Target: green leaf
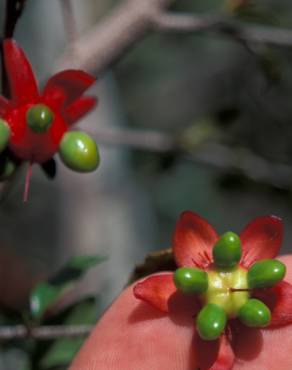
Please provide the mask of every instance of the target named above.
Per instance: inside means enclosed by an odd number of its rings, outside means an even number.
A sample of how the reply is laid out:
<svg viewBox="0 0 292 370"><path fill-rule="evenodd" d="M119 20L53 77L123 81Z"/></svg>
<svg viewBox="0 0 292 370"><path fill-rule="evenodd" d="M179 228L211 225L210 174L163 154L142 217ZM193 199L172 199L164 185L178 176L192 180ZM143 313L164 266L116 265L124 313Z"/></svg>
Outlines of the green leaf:
<svg viewBox="0 0 292 370"><path fill-rule="evenodd" d="M55 341L41 359L38 367L42 370L48 370L57 367L65 366L66 369L68 364L69 365L83 343L85 338L83 337L76 338L62 338ZM88 298L87 300L79 303L72 308L64 322L64 325L90 325L96 323L97 309L96 302L94 298Z"/></svg>
<svg viewBox="0 0 292 370"><path fill-rule="evenodd" d="M41 282L33 289L30 298L30 311L33 318L40 320L47 311L50 308L60 300L68 290L72 289L89 269L104 261L105 257L95 256L77 256L70 259L69 261L57 274L47 281Z"/></svg>
<svg viewBox="0 0 292 370"><path fill-rule="evenodd" d="M81 272L85 272L89 269L106 260L106 258L105 257L97 256L73 256L68 263L67 267L77 269Z"/></svg>

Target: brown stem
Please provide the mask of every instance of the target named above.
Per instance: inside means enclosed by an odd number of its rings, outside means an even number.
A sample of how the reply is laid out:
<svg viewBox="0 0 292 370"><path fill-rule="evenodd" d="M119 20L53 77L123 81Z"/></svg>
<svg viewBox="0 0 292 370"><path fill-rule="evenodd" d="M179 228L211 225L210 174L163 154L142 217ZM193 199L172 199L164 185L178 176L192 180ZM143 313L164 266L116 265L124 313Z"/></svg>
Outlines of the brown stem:
<svg viewBox="0 0 292 370"><path fill-rule="evenodd" d="M71 337L85 336L89 334L92 330L92 326L88 325L74 325L70 326L66 325L54 326L43 326L32 328L28 328L23 325L17 325L15 326L0 326L0 340L6 340L19 339L32 338L42 340L54 339L62 337Z"/></svg>
<svg viewBox="0 0 292 370"><path fill-rule="evenodd" d="M121 5L117 6L111 14L93 28L85 35L69 46L59 62L58 68L62 69L72 67L72 49L74 52L74 67L85 70L94 74L98 77L115 62L123 56L125 52L142 39L152 30L153 19L168 8L175 0L127 0L121 2Z"/></svg>
<svg viewBox="0 0 292 370"><path fill-rule="evenodd" d="M232 147L219 143L199 143L190 148L186 148L180 139L164 132L144 130L122 129L124 130L110 129L96 129L90 132L95 139L100 144L125 146L137 149L163 153L171 152L180 154L185 159L201 165L205 165L216 168L223 171L238 171L246 178L256 183L264 184L275 188L287 190L292 187L292 166L279 162L275 162L253 153L250 149L241 147Z"/></svg>
<svg viewBox="0 0 292 370"><path fill-rule="evenodd" d="M230 288L229 291L233 293L234 292L250 292L251 290L252 289L244 288Z"/></svg>
<svg viewBox="0 0 292 370"><path fill-rule="evenodd" d="M4 22L3 39L8 38L12 38L18 21L24 9L27 0L6 0L5 17ZM5 70L4 63L3 51L2 40L1 43L1 65L2 91L4 96L9 97L9 90L6 72Z"/></svg>
<svg viewBox="0 0 292 370"><path fill-rule="evenodd" d="M166 11L167 9L175 0L126 0L116 7L112 13L94 27L86 34L71 44L67 49L59 61L58 68L66 68L72 66L72 50L74 50L74 66L92 73L98 77L114 63L122 57L126 51L150 33L155 32L198 33L202 32L231 38L244 44L255 43L286 47L292 47L292 31L289 29L284 29L256 24L250 24L241 22L235 19L214 15L203 15L179 14Z"/></svg>
<svg viewBox="0 0 292 370"><path fill-rule="evenodd" d="M160 13L154 21L154 24L157 30L165 32L185 33L198 32L211 32L214 34L232 37L235 39L243 41L271 45L290 47L292 46L292 30L256 24L247 24L231 18L214 15L198 15L169 13Z"/></svg>
<svg viewBox="0 0 292 370"><path fill-rule="evenodd" d="M76 20L75 18L73 6L71 0L60 0L61 9L63 17L64 25L68 41L71 44L77 40L77 36L78 36Z"/></svg>

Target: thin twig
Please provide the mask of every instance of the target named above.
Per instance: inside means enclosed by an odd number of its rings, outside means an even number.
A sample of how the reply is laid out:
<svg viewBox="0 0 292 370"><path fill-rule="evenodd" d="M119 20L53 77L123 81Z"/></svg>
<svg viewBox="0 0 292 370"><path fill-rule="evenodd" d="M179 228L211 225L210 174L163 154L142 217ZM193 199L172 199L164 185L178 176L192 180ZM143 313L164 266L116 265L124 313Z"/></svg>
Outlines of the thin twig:
<svg viewBox="0 0 292 370"><path fill-rule="evenodd" d="M276 27L248 24L230 19L214 15L202 16L195 15L163 13L164 14L158 14L153 21L154 26L157 30L165 32L185 32L189 33L194 32L211 32L231 37L248 42L260 43L264 44L281 46L292 47L292 29L281 29Z"/></svg>
<svg viewBox="0 0 292 370"><path fill-rule="evenodd" d="M56 326L44 326L32 328L28 328L23 325L17 325L15 326L0 326L0 341L6 340L19 339L32 338L42 340L56 339L62 337L73 337L86 336L91 332L93 327L89 325L63 326L64 325Z"/></svg>
<svg viewBox="0 0 292 370"><path fill-rule="evenodd" d="M127 146L138 149L142 150L146 150L156 152L163 152L172 151L178 147L173 137L164 133L154 131L146 130L133 130L129 129L117 130L109 130L111 129L101 130L95 129L94 131L90 132L94 137L99 144L105 144L123 146Z"/></svg>
<svg viewBox="0 0 292 370"><path fill-rule="evenodd" d="M208 165L227 172L237 171L245 177L252 181L270 186L274 188L285 190L290 190L292 186L292 166L285 164L272 161L254 153L247 148L232 148L222 144L206 144L203 145L189 157L190 159L200 164Z"/></svg>
<svg viewBox="0 0 292 370"><path fill-rule="evenodd" d="M60 0L60 3L63 17L64 25L65 30L67 35L68 41L70 45L74 43L77 39L78 34L77 31L77 26L74 13L72 2L71 0Z"/></svg>
<svg viewBox="0 0 292 370"><path fill-rule="evenodd" d="M255 182L262 183L280 189L288 190L292 188L292 166L285 164L272 161L254 153L247 148L239 147L235 148L219 143L200 143L194 147L186 147L182 141L178 138L165 133L146 130L110 130L96 130L92 133L94 137L99 144L127 146L136 149L164 153L171 152L175 152L179 154L184 158L200 165L206 165L226 172L237 171L247 178Z"/></svg>
<svg viewBox="0 0 292 370"><path fill-rule="evenodd" d="M175 0L125 0L112 13L69 47L58 63L58 68L65 68L72 65L71 50L75 50L74 66L85 70L94 74L97 78L107 69L123 56L126 51L151 32L212 32L218 35L231 37L242 42L251 43L249 42L281 46L292 47L292 30L266 26L249 24L225 17L213 15L192 15L178 14L166 12L167 7Z"/></svg>
<svg viewBox="0 0 292 370"><path fill-rule="evenodd" d="M94 74L98 77L115 62L130 48L136 43L145 37L152 30L152 19L174 2L174 0L125 0L113 10L113 12L90 31L68 47L64 54L57 65L58 69L62 69L72 67L83 69ZM72 63L72 50L74 50L74 60Z"/></svg>

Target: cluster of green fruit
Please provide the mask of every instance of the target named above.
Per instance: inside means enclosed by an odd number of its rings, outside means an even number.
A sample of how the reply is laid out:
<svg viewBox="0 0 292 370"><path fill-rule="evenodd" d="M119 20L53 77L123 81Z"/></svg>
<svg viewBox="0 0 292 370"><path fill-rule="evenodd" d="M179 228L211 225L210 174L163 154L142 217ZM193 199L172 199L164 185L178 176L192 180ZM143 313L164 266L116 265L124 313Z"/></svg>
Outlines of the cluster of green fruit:
<svg viewBox="0 0 292 370"><path fill-rule="evenodd" d="M89 172L93 171L98 167L100 160L98 148L94 140L90 136L83 132L79 131L68 131L63 136L59 148L59 155L64 164L71 169L78 172ZM38 134L42 134L48 131L54 119L54 114L50 108L43 104L37 104L28 109L26 116L26 123L33 133ZM11 133L11 129L6 121L0 118L0 152L3 152L8 145ZM6 156L2 164L1 179L4 180L10 176L14 171L18 161Z"/></svg>
<svg viewBox="0 0 292 370"><path fill-rule="evenodd" d="M213 249L213 255L214 263L213 268L208 271L204 271L196 268L183 267L176 270L174 274L174 282L178 290L185 294L197 294L203 306L196 319L196 324L198 332L201 338L205 340L215 340L223 333L228 319L237 318L243 323L250 327L264 327L269 325L271 318L271 313L267 305L258 299L251 298L252 289L265 288L269 288L280 282L284 278L286 271L285 265L278 260L270 259L263 260L256 262L247 270L239 264L242 256L241 242L239 236L232 232L227 232L220 237Z"/></svg>

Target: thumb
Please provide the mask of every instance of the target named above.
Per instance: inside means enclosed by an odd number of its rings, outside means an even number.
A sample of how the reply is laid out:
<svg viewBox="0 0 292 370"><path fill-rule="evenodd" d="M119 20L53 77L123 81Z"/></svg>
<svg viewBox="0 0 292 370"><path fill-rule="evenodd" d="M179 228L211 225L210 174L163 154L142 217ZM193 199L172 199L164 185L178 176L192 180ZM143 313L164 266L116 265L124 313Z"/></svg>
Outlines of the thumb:
<svg viewBox="0 0 292 370"><path fill-rule="evenodd" d="M173 370L190 369L195 370L195 355L192 349L192 345L194 329L191 325L185 326L179 326L169 319L169 317L160 313L146 304L138 300L134 297L132 287L126 289L108 310L99 322L91 335L73 363L70 370L135 370L166 369Z"/></svg>

